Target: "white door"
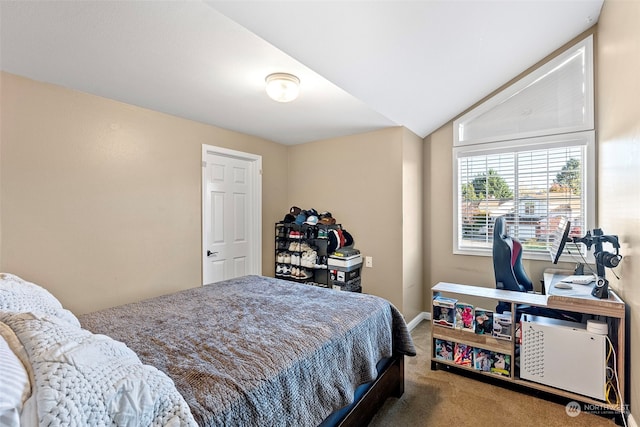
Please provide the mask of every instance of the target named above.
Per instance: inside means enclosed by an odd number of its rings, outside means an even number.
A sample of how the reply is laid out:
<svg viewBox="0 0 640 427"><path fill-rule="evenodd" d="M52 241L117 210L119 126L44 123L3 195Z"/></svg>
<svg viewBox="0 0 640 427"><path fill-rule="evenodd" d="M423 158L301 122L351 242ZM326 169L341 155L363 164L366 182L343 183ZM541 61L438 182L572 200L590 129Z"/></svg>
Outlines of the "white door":
<svg viewBox="0 0 640 427"><path fill-rule="evenodd" d="M203 145L203 171L202 176L203 202L203 285L249 274L261 274L261 157L255 155L207 145Z"/></svg>

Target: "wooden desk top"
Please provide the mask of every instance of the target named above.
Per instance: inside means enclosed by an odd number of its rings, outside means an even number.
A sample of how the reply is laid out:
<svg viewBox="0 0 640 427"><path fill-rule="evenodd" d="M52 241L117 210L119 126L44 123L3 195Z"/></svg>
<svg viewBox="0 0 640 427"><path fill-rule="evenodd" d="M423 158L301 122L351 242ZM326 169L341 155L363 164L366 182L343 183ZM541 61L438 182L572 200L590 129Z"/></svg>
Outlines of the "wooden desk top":
<svg viewBox="0 0 640 427"><path fill-rule="evenodd" d="M572 271L553 269L548 269L544 271L544 281L545 291L548 295L547 306L551 308L561 309L570 311L604 315L618 317L624 317L625 303L613 290L609 289L609 295L607 299L600 299L591 295L593 284L585 285L573 284L571 289L562 289L554 288L553 285L568 276L573 275Z"/></svg>
<svg viewBox="0 0 640 427"><path fill-rule="evenodd" d="M608 300L603 300L590 296L592 298L579 298L571 296L553 295L546 295L496 289L477 286L441 282L433 286L432 291L436 292L451 293L491 299L498 301L507 301L522 304L537 306L582 313L615 317L620 318L624 318L625 314L625 304L616 293L610 290ZM544 273L547 274L557 274L555 273Z"/></svg>

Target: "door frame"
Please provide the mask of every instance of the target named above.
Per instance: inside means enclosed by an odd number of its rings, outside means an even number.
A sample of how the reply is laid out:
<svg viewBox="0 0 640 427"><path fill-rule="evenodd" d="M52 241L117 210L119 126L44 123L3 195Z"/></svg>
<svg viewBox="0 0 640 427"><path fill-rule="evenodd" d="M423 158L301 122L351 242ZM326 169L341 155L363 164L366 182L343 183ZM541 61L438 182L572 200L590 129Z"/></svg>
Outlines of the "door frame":
<svg viewBox="0 0 640 427"><path fill-rule="evenodd" d="M205 236L206 224L205 210L206 188L206 160L207 154L211 154L248 161L250 163L249 172L250 172L249 181L252 196L249 202L249 225L248 230L250 234L250 247L251 257L253 261L249 266L250 270L250 274L262 275L262 156L258 155L206 144L202 144L201 187L201 214L202 218L201 239L201 280L203 285L209 284L204 282L204 263L206 259Z"/></svg>

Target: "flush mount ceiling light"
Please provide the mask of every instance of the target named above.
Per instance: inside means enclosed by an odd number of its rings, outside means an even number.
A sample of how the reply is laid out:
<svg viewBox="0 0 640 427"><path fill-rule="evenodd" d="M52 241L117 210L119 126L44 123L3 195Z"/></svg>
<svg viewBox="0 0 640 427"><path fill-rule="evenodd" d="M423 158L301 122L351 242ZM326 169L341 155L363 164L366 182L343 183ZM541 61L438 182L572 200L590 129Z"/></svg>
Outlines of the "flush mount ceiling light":
<svg viewBox="0 0 640 427"><path fill-rule="evenodd" d="M266 82L266 91L270 98L278 102L290 102L297 98L299 91L299 86L300 80L294 75L286 73L275 73L267 76L265 80Z"/></svg>

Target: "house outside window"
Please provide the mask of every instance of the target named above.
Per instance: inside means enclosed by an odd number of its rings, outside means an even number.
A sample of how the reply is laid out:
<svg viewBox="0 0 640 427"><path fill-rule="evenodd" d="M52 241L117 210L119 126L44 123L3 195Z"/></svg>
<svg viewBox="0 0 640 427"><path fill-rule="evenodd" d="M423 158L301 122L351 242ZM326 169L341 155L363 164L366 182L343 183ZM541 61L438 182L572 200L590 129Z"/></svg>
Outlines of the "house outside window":
<svg viewBox="0 0 640 427"><path fill-rule="evenodd" d="M526 258L547 259L552 231L563 216L572 221L571 235L582 235L593 226L595 210L595 137L593 111L592 37L590 36L455 121L453 157L454 167L454 253L464 254L491 255L494 222L498 216L506 217L508 233L522 242Z"/></svg>

